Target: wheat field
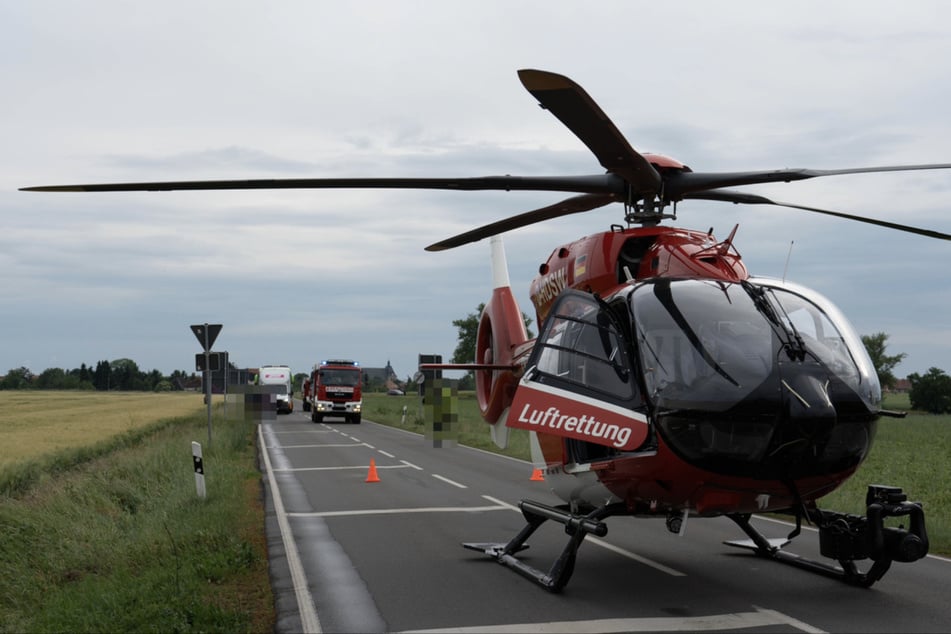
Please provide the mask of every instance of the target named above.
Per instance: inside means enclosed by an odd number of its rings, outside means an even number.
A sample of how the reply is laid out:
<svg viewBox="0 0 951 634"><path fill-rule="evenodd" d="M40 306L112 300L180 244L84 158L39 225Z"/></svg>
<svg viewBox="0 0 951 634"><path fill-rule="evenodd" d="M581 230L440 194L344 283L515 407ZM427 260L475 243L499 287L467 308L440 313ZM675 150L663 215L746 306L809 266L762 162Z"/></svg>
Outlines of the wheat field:
<svg viewBox="0 0 951 634"><path fill-rule="evenodd" d="M158 421L188 416L205 409L203 395L192 392L160 392L8 391L0 391L0 469L64 450L92 444Z"/></svg>

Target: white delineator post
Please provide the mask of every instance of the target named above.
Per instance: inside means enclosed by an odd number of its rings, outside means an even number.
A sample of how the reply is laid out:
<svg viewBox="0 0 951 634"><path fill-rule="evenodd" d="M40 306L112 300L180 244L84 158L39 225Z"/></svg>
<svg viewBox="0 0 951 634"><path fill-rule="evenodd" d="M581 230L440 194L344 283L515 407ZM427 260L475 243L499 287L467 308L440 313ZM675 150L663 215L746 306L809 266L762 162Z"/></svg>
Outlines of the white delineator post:
<svg viewBox="0 0 951 634"><path fill-rule="evenodd" d="M201 445L197 442L192 441L192 450L196 485L197 493L200 498L206 498L206 493L205 480Z"/></svg>

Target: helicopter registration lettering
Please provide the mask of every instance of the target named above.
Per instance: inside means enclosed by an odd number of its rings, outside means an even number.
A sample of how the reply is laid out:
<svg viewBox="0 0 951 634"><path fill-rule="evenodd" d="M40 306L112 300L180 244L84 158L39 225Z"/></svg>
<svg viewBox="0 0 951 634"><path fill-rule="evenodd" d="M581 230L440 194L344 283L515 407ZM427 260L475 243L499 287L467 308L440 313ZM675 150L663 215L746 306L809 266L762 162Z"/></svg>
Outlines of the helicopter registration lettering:
<svg viewBox="0 0 951 634"><path fill-rule="evenodd" d="M532 287L530 291L531 300L536 308L549 303L563 291L568 286L568 278L566 268L560 268L532 283Z"/></svg>
<svg viewBox="0 0 951 634"><path fill-rule="evenodd" d="M635 449L646 439L648 429L646 417L636 412L554 387L531 382L523 381L516 392L506 424L510 427L524 429L541 433L547 433L613 447L626 451Z"/></svg>

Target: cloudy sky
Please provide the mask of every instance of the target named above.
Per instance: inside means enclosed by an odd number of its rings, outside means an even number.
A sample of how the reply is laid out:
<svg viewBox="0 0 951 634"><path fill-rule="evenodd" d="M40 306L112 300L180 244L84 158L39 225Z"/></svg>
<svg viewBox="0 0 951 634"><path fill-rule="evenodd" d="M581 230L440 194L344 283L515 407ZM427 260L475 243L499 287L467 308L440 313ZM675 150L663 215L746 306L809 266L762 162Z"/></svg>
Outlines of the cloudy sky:
<svg viewBox="0 0 951 634"><path fill-rule="evenodd" d="M451 322L472 312L491 293L487 241L436 254L423 251L425 245L486 223L552 203L565 196L545 193L308 190L233 192L40 193L17 191L33 185L161 180L354 176L447 176L593 174L602 170L586 148L521 86L515 71L533 67L567 75L582 85L638 150L671 155L698 171L846 167L951 162L951 2L827 2L455 1L112 1L0 0L0 76L3 88L0 141L0 373L23 365L36 372L129 357L145 370L193 370L198 345L189 324L223 323L216 345L241 367L282 362L301 372L323 357L348 356L374 367L390 361L401 377L414 373L418 353L453 354L457 333ZM790 209L696 202L679 205L677 225L728 234L739 223L736 245L753 274L786 277L815 289L837 303L861 334L887 332L890 353L907 353L898 376L938 367L951 372L951 243ZM747 189L777 199L951 232L951 170L835 177ZM527 313L529 281L554 247L623 221L619 204L505 233L513 289Z"/></svg>

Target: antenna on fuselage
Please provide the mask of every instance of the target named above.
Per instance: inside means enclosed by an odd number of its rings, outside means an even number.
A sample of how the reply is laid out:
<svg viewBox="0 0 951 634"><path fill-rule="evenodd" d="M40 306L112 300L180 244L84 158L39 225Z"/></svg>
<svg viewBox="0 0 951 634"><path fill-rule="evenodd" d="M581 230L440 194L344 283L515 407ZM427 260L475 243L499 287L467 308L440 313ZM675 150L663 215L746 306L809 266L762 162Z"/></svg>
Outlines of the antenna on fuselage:
<svg viewBox="0 0 951 634"><path fill-rule="evenodd" d="M785 281L788 270L789 263L794 242L795 241L791 241L789 249L787 256L786 262L782 279L784 283Z"/></svg>

